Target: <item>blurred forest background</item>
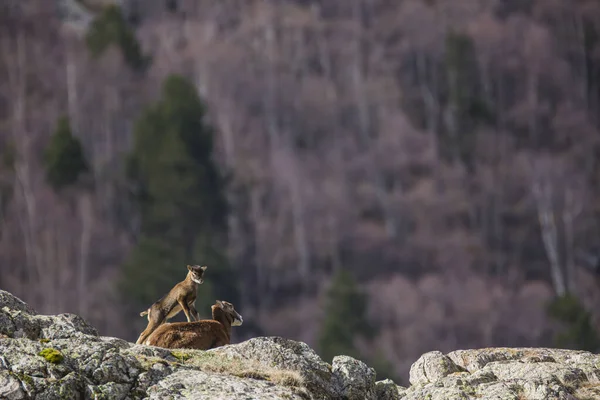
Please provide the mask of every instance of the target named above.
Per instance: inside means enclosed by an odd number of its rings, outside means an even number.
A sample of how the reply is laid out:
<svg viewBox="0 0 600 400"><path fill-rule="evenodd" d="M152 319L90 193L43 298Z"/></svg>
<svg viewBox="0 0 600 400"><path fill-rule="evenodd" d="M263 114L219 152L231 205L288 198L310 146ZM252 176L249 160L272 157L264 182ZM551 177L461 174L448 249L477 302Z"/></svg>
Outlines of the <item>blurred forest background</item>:
<svg viewBox="0 0 600 400"><path fill-rule="evenodd" d="M203 318L216 298L233 302L245 319L244 326L233 329L236 342L254 335L279 335L307 342L330 362L333 354L354 354L404 384L411 364L425 351L493 346L557 346L599 350L600 275L598 266L600 195L600 3L596 0L49 0L1 0L0 5L0 285L44 313L79 312L104 334L134 340L147 322L137 315L186 275L186 264L208 265L207 282L199 288L197 307Z"/></svg>

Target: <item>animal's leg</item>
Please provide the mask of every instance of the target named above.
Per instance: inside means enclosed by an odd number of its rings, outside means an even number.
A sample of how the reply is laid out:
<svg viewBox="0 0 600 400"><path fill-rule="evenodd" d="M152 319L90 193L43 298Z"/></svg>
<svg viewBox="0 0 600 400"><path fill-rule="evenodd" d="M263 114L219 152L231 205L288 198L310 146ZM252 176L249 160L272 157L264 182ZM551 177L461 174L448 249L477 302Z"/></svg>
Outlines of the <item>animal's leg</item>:
<svg viewBox="0 0 600 400"><path fill-rule="evenodd" d="M143 343L146 339L152 332L152 330L150 330L151 326L150 325L152 324L150 321L146 329L141 333L136 342L136 344L143 344Z"/></svg>
<svg viewBox="0 0 600 400"><path fill-rule="evenodd" d="M148 315L149 322L146 328L140 335L135 344L143 344L144 342L153 331L165 321L165 319L161 312L157 312L153 313L151 309L151 311Z"/></svg>
<svg viewBox="0 0 600 400"><path fill-rule="evenodd" d="M195 308L193 301L192 303L189 303L189 305L190 311L195 321L199 321L199 314Z"/></svg>
<svg viewBox="0 0 600 400"><path fill-rule="evenodd" d="M192 322L190 314L190 310L188 305L185 299L178 299L178 303L179 303L186 316L187 320L187 322Z"/></svg>

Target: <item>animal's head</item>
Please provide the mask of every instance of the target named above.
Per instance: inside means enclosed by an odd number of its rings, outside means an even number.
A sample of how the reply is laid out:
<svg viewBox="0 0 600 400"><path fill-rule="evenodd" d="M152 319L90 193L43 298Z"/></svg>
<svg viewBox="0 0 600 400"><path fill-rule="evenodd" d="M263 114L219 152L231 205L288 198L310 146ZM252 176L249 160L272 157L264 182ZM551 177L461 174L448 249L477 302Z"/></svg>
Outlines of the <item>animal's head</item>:
<svg viewBox="0 0 600 400"><path fill-rule="evenodd" d="M204 273L207 268L207 266L202 266L194 265L192 266L188 265L187 268L189 271L192 281L198 284L202 284L204 281Z"/></svg>
<svg viewBox="0 0 600 400"><path fill-rule="evenodd" d="M214 312L215 308L221 309L231 322L231 326L241 326L243 322L243 318L234 308L233 304L229 303L230 302L224 301L216 300L216 304L212 306Z"/></svg>

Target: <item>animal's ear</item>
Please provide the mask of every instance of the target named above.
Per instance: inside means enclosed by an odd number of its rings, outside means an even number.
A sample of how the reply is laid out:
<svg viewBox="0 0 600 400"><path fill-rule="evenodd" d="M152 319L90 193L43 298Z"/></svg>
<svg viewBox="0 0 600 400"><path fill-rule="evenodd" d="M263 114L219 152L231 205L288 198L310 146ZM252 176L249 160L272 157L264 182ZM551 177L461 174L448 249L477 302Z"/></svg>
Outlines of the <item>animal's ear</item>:
<svg viewBox="0 0 600 400"><path fill-rule="evenodd" d="M187 269L191 272L193 268L191 265L187 265Z"/></svg>
<svg viewBox="0 0 600 400"><path fill-rule="evenodd" d="M222 301L218 300L216 300L216 304L221 307L224 307L224 305Z"/></svg>
<svg viewBox="0 0 600 400"><path fill-rule="evenodd" d="M207 266L204 266L200 267L200 269L204 272L207 268Z"/></svg>

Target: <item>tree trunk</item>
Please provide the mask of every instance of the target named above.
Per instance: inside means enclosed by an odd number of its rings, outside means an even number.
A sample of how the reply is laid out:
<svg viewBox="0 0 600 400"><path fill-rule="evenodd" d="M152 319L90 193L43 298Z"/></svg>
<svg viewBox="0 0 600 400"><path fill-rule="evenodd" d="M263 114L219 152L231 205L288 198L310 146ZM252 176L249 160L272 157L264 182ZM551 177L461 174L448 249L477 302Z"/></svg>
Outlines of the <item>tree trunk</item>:
<svg viewBox="0 0 600 400"><path fill-rule="evenodd" d="M78 101L79 103L77 87L77 67L74 58L73 50L71 49L72 45L67 37L66 42L66 69L68 112L71 129L77 135L80 131L79 116Z"/></svg>
<svg viewBox="0 0 600 400"><path fill-rule="evenodd" d="M559 255L558 242L558 235L557 228L552 207L552 187L547 183L537 181L533 183L533 191L537 206L538 218L540 225L542 238L546 252L550 265L552 282L557 295L562 297L568 290L561 264Z"/></svg>
<svg viewBox="0 0 600 400"><path fill-rule="evenodd" d="M354 59L351 66L352 82L354 98L354 102L357 108L359 124L359 132L362 145L366 150L370 147L372 142L371 133L372 126L371 113L367 96L365 72L363 66L365 59L362 41L364 37L361 6L360 0L355 0L353 4L355 25L357 32L352 45L353 47ZM385 229L388 237L392 238L397 236L397 224L394 217L380 166L376 155L372 155L366 166L373 183L377 203L383 215Z"/></svg>
<svg viewBox="0 0 600 400"><path fill-rule="evenodd" d="M79 241L79 247L78 262L79 266L78 281L79 313L84 316L87 316L88 310L88 263L92 232L94 221L92 199L90 194L84 193L79 200L79 211L81 223L81 229Z"/></svg>

